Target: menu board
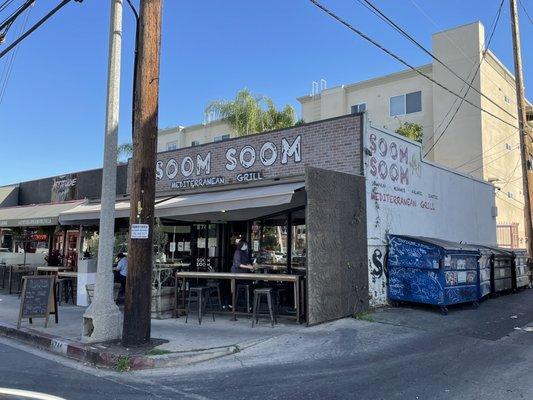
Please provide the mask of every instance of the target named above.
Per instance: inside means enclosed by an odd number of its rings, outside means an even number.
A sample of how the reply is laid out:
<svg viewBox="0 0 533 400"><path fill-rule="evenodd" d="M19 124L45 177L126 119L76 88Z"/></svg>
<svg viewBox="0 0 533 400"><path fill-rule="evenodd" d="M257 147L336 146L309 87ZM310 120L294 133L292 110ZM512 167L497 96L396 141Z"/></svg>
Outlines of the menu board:
<svg viewBox="0 0 533 400"><path fill-rule="evenodd" d="M57 317L57 306L55 305L54 294L54 290L55 276L27 276L23 278L23 287L22 291L18 322L17 326L20 329L21 319L25 318L29 318L31 323L33 318L45 318L45 327L47 326L48 318L51 313L55 313Z"/></svg>

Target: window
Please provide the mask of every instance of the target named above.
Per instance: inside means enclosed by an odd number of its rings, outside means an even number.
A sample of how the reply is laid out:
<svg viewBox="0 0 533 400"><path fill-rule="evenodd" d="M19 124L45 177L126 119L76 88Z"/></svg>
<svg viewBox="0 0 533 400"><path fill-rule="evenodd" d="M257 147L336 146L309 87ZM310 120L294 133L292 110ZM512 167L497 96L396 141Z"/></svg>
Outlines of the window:
<svg viewBox="0 0 533 400"><path fill-rule="evenodd" d="M361 104L352 105L351 108L351 114L356 114L361 113L366 111L366 103L359 103Z"/></svg>
<svg viewBox="0 0 533 400"><path fill-rule="evenodd" d="M507 143L506 144L506 149L508 150L512 150L512 148L511 144Z"/></svg>
<svg viewBox="0 0 533 400"><path fill-rule="evenodd" d="M504 98L504 100L505 102L510 104L510 102L511 102L509 97L505 95Z"/></svg>
<svg viewBox="0 0 533 400"><path fill-rule="evenodd" d="M229 134L225 134L223 135L215 136L213 141L215 142L219 142L227 140L231 137L230 136Z"/></svg>
<svg viewBox="0 0 533 400"><path fill-rule="evenodd" d="M413 113L422 111L421 96L421 90L416 92L408 93L404 95L395 96L390 98L390 116L395 116Z"/></svg>
<svg viewBox="0 0 533 400"><path fill-rule="evenodd" d="M191 147L199 146L200 145L200 141L194 140L196 141L192 141L191 143Z"/></svg>
<svg viewBox="0 0 533 400"><path fill-rule="evenodd" d="M177 142L169 142L166 147L167 151L176 150L178 146L177 147Z"/></svg>
<svg viewBox="0 0 533 400"><path fill-rule="evenodd" d="M513 199L514 197L514 196L513 192L509 192L511 191L507 192L507 194L508 198Z"/></svg>

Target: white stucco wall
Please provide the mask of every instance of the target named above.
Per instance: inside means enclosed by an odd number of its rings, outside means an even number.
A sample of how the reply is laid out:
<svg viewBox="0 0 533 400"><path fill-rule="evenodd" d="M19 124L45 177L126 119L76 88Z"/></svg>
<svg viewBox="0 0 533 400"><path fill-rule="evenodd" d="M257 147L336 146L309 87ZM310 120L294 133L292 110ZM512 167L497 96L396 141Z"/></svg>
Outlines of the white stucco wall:
<svg viewBox="0 0 533 400"><path fill-rule="evenodd" d="M421 146L417 143L406 139L399 135L372 126L367 123L364 135L365 157L365 173L367 188L367 224L369 264L369 282L370 302L373 307L387 303L387 295L384 265L384 257L386 253L387 234L402 234L418 236L426 236L456 241L485 244L496 244L496 220L494 216L495 199L494 188L491 184L437 165L421 159Z"/></svg>

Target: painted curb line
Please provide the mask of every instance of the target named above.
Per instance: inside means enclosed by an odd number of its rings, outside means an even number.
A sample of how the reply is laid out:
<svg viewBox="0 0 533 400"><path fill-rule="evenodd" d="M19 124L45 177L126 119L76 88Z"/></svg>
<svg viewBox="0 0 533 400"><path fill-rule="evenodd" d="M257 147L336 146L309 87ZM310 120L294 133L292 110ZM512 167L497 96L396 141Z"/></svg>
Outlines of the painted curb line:
<svg viewBox="0 0 533 400"><path fill-rule="evenodd" d="M115 369L120 359L127 356L126 355L100 349L96 347L24 327L17 329L15 325L0 322L0 335L12 339L19 341L37 348L81 362L88 363L94 366ZM234 354L262 342L264 340L256 340L238 344L208 349L178 352L157 356L133 355L129 356L129 362L130 370L137 370L185 366L199 363Z"/></svg>

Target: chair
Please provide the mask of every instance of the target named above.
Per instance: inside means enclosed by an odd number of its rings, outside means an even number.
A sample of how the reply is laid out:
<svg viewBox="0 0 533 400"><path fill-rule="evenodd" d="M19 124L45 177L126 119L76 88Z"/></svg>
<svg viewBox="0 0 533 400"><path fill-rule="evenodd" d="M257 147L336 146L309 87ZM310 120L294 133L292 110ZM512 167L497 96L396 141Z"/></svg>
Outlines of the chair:
<svg viewBox="0 0 533 400"><path fill-rule="evenodd" d="M60 278L56 280L56 291L58 298L58 302L60 306L63 299L68 304L70 298L75 305L74 293L74 289L73 278Z"/></svg>
<svg viewBox="0 0 533 400"><path fill-rule="evenodd" d="M254 290L254 302L252 320L252 329L254 325L254 321L257 325L259 318L259 316L264 315L269 315L270 317L272 328L277 322L276 314L274 311L272 304L272 300L273 288L260 288ZM261 301L263 297L267 300L269 314L260 314Z"/></svg>
<svg viewBox="0 0 533 400"><path fill-rule="evenodd" d="M201 324L203 315L207 309L208 303L211 303L212 299L211 295L211 288L207 286L193 286L189 288L189 291L186 310L186 317L185 321L187 324L190 308L191 302L196 302L198 306L198 321L201 326ZM213 323L215 320L214 312L212 312Z"/></svg>

